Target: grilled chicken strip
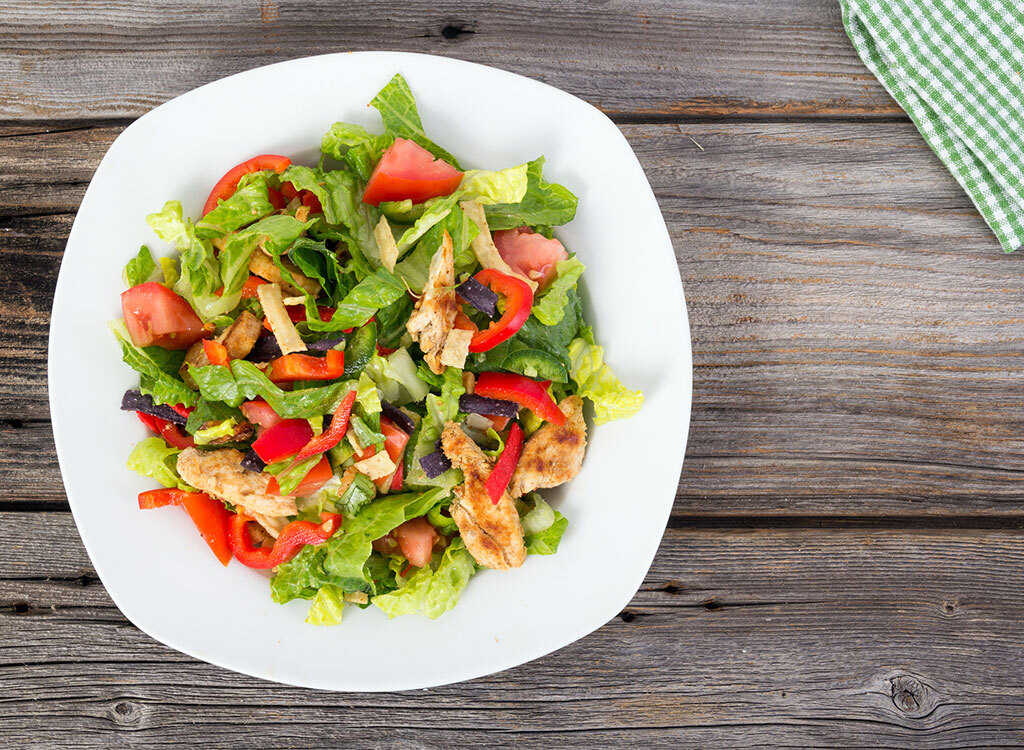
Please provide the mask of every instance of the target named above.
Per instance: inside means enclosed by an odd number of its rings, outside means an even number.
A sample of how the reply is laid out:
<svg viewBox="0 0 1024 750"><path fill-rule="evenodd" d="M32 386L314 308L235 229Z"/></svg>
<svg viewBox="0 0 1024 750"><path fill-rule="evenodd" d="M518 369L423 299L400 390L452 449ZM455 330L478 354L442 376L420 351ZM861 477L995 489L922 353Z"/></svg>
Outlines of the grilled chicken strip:
<svg viewBox="0 0 1024 750"><path fill-rule="evenodd" d="M583 403L580 396L567 396L558 406L567 419L563 425L545 424L525 442L518 464L509 485L509 493L514 499L536 489L555 487L575 477L581 468L586 446L586 427L583 416Z"/></svg>
<svg viewBox="0 0 1024 750"><path fill-rule="evenodd" d="M226 448L209 451L204 451L193 448L186 448L179 454L177 462L178 473L184 481L206 493L226 501L246 511L273 518L297 514L297 509L293 498L266 494L271 475L244 469L240 464L245 455L238 450Z"/></svg>
<svg viewBox="0 0 1024 750"><path fill-rule="evenodd" d="M457 524L467 548L478 563L486 567L497 569L517 568L523 564L526 554L522 527L514 502L506 491L497 504L493 504L486 490L485 483L493 467L489 459L455 422L447 422L442 435L443 451L457 468L462 469L465 479L464 483L454 488L455 499L450 507L450 514Z"/></svg>
<svg viewBox="0 0 1024 750"><path fill-rule="evenodd" d="M413 340L418 342L428 365L434 374L443 374L445 366L440 360L448 334L452 331L457 311L456 295L454 289L454 252L451 238L446 231L441 244L430 262L428 278L423 295L417 303L406 325L407 329Z"/></svg>

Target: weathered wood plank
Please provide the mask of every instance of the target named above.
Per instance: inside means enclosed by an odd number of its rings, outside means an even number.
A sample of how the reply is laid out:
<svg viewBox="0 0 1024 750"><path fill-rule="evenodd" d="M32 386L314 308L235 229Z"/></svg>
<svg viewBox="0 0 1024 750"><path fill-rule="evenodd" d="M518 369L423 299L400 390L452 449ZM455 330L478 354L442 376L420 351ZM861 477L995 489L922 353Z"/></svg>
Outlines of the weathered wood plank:
<svg viewBox="0 0 1024 750"><path fill-rule="evenodd" d="M508 3L407 2L399 4L236 0L230 3L172 2L66 3L56 7L27 0L15 0L0 7L0 119L33 119L137 116L161 102L209 81L250 68L303 55L370 49L413 51L461 58L522 73L575 93L618 118L735 115L785 115L902 116L899 109L861 63L843 31L838 5L828 0L783 0L766 5L725 0L658 0L654 2L562 2L554 9L548 2Z"/></svg>
<svg viewBox="0 0 1024 750"><path fill-rule="evenodd" d="M908 124L772 124L624 126L654 186L671 230L687 292L695 356L695 401L689 451L676 508L679 514L1020 514L1024 441L1019 430L1024 402L1017 396L1024 320L1015 313L1021 303L1020 256L1004 256L965 196ZM46 421L45 340L54 279L71 218L92 171L119 127L89 127L74 131L4 137L0 163L0 287L16 292L0 299L5 325L0 337L0 419ZM47 425L29 421L0 462L6 481L0 500L63 502Z"/></svg>
<svg viewBox="0 0 1024 750"><path fill-rule="evenodd" d="M1024 602L1016 593L1024 582L1024 539L1017 530L907 531L889 528L670 528L642 589L623 613L591 636L555 654L496 676L438 689L383 695L342 695L273 686L199 663L161 646L126 623L95 582L68 514L0 514L0 701L0 737L31 737L46 747L140 746L157 747L205 742L232 746L263 730L288 739L284 747L335 747L339 731L358 746L442 747L470 743L573 747L618 746L630 742L653 747L708 745L743 748L828 746L933 748L1014 746L1024 742L1024 690L1018 678L1024 666Z"/></svg>

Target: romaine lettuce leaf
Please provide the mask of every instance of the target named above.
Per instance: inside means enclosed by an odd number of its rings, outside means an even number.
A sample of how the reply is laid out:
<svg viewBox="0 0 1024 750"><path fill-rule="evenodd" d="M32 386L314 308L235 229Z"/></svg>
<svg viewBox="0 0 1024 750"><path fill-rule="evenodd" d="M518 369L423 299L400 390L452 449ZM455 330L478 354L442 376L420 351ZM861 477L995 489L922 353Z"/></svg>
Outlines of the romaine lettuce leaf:
<svg viewBox="0 0 1024 750"><path fill-rule="evenodd" d="M470 579L477 569L475 561L461 538L457 538L445 550L436 568L429 565L419 569L401 586L395 591L374 597L372 602L392 618L402 615L419 613L433 620L451 609L457 604Z"/></svg>
<svg viewBox="0 0 1024 750"><path fill-rule="evenodd" d="M585 268L575 255L568 259L557 263L557 269L558 275L549 288L535 303L531 314L544 324L549 326L558 324L564 317L566 308L567 297L570 290L575 290L577 282Z"/></svg>
<svg viewBox="0 0 1024 750"><path fill-rule="evenodd" d="M163 275L157 266L148 247L142 246L138 254L126 264L123 274L123 279L129 288L151 281L159 280Z"/></svg>
<svg viewBox="0 0 1024 750"><path fill-rule="evenodd" d="M325 295L331 304L337 303L349 290L349 284L335 253L327 249L324 242L303 237L295 241L287 253L288 258L305 276L318 280ZM320 320L318 314L315 319Z"/></svg>
<svg viewBox="0 0 1024 750"><path fill-rule="evenodd" d="M344 603L344 592L339 588L330 584L326 584L318 590L305 620L308 624L328 626L337 625L342 622Z"/></svg>
<svg viewBox="0 0 1024 750"><path fill-rule="evenodd" d="M148 437L136 444L127 459L127 468L140 474L154 479L165 487L182 489L188 491L196 491L190 486L181 480L176 469L177 457L181 451L168 445L164 440L158 437Z"/></svg>
<svg viewBox="0 0 1024 750"><path fill-rule="evenodd" d="M304 419L334 412L348 391L356 388L356 383L349 381L343 381L320 387L308 388L286 392L273 383L255 364L244 360L233 360L230 367L216 366L196 367L190 366L189 371L204 399L223 402L235 408L244 401L259 397L264 399L278 415L285 419L296 418Z"/></svg>
<svg viewBox="0 0 1024 750"><path fill-rule="evenodd" d="M356 473L353 480L345 490L337 499L335 504L344 515L351 518L357 515L360 510L373 500L376 494L376 489L371 479L362 473Z"/></svg>
<svg viewBox="0 0 1024 750"><path fill-rule="evenodd" d="M461 170L459 163L452 155L426 137L412 92L403 76L396 74L391 80L374 98L369 104L379 111L386 130L393 136L406 138L413 141L456 168Z"/></svg>
<svg viewBox="0 0 1024 750"><path fill-rule="evenodd" d="M551 525L542 531L525 535L524 539L526 547L527 554L550 555L556 553L562 537L568 526L568 521L559 511L554 511L554 519Z"/></svg>
<svg viewBox="0 0 1024 750"><path fill-rule="evenodd" d="M479 233L479 228L456 204L446 217L426 231L416 244L416 248L395 266L395 273L405 280L413 291L420 292L426 284L430 261L442 242L446 230L452 239L456 274L471 271L477 264L477 259L471 248L472 241Z"/></svg>
<svg viewBox="0 0 1024 750"><path fill-rule="evenodd" d="M237 420L233 417L214 424L209 427L199 429L193 434L195 445L206 445L218 439L228 437L233 435L238 424Z"/></svg>
<svg viewBox="0 0 1024 750"><path fill-rule="evenodd" d="M458 409L458 397L445 399L431 393L426 396L427 415L421 420L415 439L412 455L405 481L407 486L420 487L439 487L449 490L464 480L460 469L452 468L434 478L428 478L420 462L423 457L434 452L436 440L440 437L446 422L456 416Z"/></svg>
<svg viewBox="0 0 1024 750"><path fill-rule="evenodd" d="M232 196L219 202L218 206L205 215L196 224L195 229L197 237L204 239L223 236L248 225L272 213L274 209L268 198L268 192L265 174L259 179L253 180L244 186L240 186Z"/></svg>
<svg viewBox="0 0 1024 750"><path fill-rule="evenodd" d="M346 162L360 178L364 182L368 180L375 165L379 160L384 150L394 142L394 136L387 134L376 135L368 133L362 126L340 122L333 125L321 139L321 153L337 160Z"/></svg>
<svg viewBox="0 0 1024 750"><path fill-rule="evenodd" d="M574 194L562 185L546 182L542 175L544 156L527 164L528 183L525 195L518 201L508 201L485 206L485 213L490 229L494 231L522 226L558 226L569 222L575 217L578 199Z"/></svg>
<svg viewBox="0 0 1024 750"><path fill-rule="evenodd" d="M529 186L529 172L530 162L496 171L484 170L473 170L466 172L458 188L462 196L461 200L475 200L484 205L507 204L517 204L525 199Z"/></svg>
<svg viewBox="0 0 1024 750"><path fill-rule="evenodd" d="M405 285L396 275L381 266L371 275L367 276L353 287L337 305L336 311L330 320L325 322L320 320L314 303L308 294L306 297L307 324L312 331L328 332L361 327L380 309L392 304L406 295Z"/></svg>
<svg viewBox="0 0 1024 750"><path fill-rule="evenodd" d="M603 360L603 348L589 343L584 338L577 338L572 341L569 348L570 363L570 376L578 386L578 394L592 400L595 410L595 423L599 425L612 420L630 417L638 412L643 403L643 394L639 391L630 391L616 378L611 369Z"/></svg>
<svg viewBox="0 0 1024 750"><path fill-rule="evenodd" d="M417 376L417 366L405 347L401 347L385 358L376 353L367 366L366 371L380 390L384 399L396 405L422 401L429 391L429 387Z"/></svg>
<svg viewBox="0 0 1024 750"><path fill-rule="evenodd" d="M140 374L140 390L143 394L152 396L155 404L181 404L192 407L196 402L196 393L187 387L176 373L183 360L184 352L171 351L158 347L137 347L131 340L123 321L119 319L110 323L109 327L121 345L123 361Z"/></svg>

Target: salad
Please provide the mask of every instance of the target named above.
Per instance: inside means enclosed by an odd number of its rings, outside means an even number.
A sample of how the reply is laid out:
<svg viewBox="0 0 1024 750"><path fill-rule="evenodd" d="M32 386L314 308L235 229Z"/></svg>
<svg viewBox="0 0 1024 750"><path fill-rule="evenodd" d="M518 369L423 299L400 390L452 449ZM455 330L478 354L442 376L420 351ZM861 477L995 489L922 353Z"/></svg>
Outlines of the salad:
<svg viewBox="0 0 1024 750"><path fill-rule="evenodd" d="M174 200L146 218L151 229L178 254L156 258L145 245L124 269L123 319L110 323L125 362L139 374L139 387L124 394L121 409L134 411L152 434L133 447L127 466L163 485L138 495L141 510L181 505L219 561L268 571L274 601L311 600L307 623L338 624L345 604L379 607L391 617L415 612L434 619L454 606L471 578L480 568L516 569L532 554L555 554L569 522L539 494L572 479L580 471L588 438L583 406L590 402L596 424L632 415L642 406L643 394L626 389L613 374L583 317L577 285L585 265L553 236L552 228L574 219L577 196L543 177L544 158L495 171L470 169L426 136L408 83L398 74L371 101L385 127L378 135L352 123L336 122L323 137L317 166L294 165L287 156L263 153L231 169L214 186L196 221Z"/></svg>

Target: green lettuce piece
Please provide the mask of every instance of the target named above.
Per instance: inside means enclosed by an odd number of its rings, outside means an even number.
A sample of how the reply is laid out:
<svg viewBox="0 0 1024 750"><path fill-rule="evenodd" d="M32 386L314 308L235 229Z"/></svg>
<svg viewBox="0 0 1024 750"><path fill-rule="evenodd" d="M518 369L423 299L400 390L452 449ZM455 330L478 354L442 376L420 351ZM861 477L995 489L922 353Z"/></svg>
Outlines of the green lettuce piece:
<svg viewBox="0 0 1024 750"><path fill-rule="evenodd" d="M485 206L497 204L517 204L525 199L529 186L529 172L530 162L496 171L484 170L473 170L466 172L460 184L459 188L464 200L476 200Z"/></svg>
<svg viewBox="0 0 1024 750"><path fill-rule="evenodd" d="M364 370L360 375L358 380L356 401L366 414L378 413L382 411L382 403L375 383Z"/></svg>
<svg viewBox="0 0 1024 750"><path fill-rule="evenodd" d="M243 360L232 360L230 368L221 366L190 367L189 371L204 399L223 402L232 407L236 407L244 401L259 397L264 399L278 415L285 419L296 418L304 419L334 412L348 391L355 388L356 384L350 381L343 381L320 387L308 388L286 392L277 386L253 363Z"/></svg>
<svg viewBox="0 0 1024 750"><path fill-rule="evenodd" d="M372 480L364 474L357 473L350 484L334 503L344 515L351 518L357 515L360 510L373 500L376 494L376 489Z"/></svg>
<svg viewBox="0 0 1024 750"><path fill-rule="evenodd" d="M277 567L270 583L272 600L281 605L296 598L311 599L315 597L319 589L325 585L338 585L336 581L324 571L323 564L327 553L326 544L322 545L307 545L291 560Z"/></svg>
<svg viewBox="0 0 1024 750"><path fill-rule="evenodd" d="M400 278L381 266L353 287L337 305L337 309L331 319L325 322L320 320L311 296L307 295L305 300L308 326L313 331L329 332L361 327L382 308L387 307L406 295L405 287Z"/></svg>
<svg viewBox="0 0 1024 750"><path fill-rule="evenodd" d="M558 275L547 291L537 300L532 310L532 315L542 323L549 326L558 324L564 317L567 305L567 297L570 290L575 290L578 279L586 268L575 255L556 264Z"/></svg>
<svg viewBox="0 0 1024 750"><path fill-rule="evenodd" d="M603 348L589 343L584 338L577 338L572 341L569 348L570 363L570 376L578 386L578 394L591 400L595 409L595 423L600 425L612 420L630 417L638 412L643 403L643 394L639 391L630 391L616 378L611 369L603 360Z"/></svg>
<svg viewBox="0 0 1024 750"><path fill-rule="evenodd" d="M188 491L196 490L181 480L176 469L177 457L181 451L168 445L164 440L158 437L148 437L136 444L127 459L127 468L155 480L165 487L181 489Z"/></svg>
<svg viewBox="0 0 1024 750"><path fill-rule="evenodd" d="M130 288L147 282L159 280L162 275L147 246L142 246L137 255L126 264L123 274L123 278L126 284Z"/></svg>
<svg viewBox="0 0 1024 750"><path fill-rule="evenodd" d="M461 170L459 163L452 155L426 137L412 92L403 76L396 74L391 80L374 98L369 104L379 111L385 127L389 134L395 137L402 137L413 141L456 168Z"/></svg>
<svg viewBox="0 0 1024 750"><path fill-rule="evenodd" d="M550 526L542 531L524 536L527 554L550 555L556 553L562 537L568 526L568 521L560 512L553 511L554 519Z"/></svg>
<svg viewBox="0 0 1024 750"><path fill-rule="evenodd" d="M378 449L382 448L385 441L385 436L380 432L372 428L361 418L353 414L350 417L349 425L353 432L358 443L365 448L370 445L374 445Z"/></svg>
<svg viewBox="0 0 1024 750"><path fill-rule="evenodd" d="M123 361L140 374L140 392L152 397L155 404L181 404L192 407L196 402L196 394L178 377L177 372L183 360L184 352L167 350L160 347L137 347L131 340L123 321L119 319L110 323L109 327L121 345Z"/></svg>
<svg viewBox="0 0 1024 750"><path fill-rule="evenodd" d="M222 422L233 419L236 425L245 418L239 410L217 401L209 401L200 397L193 410L189 415L185 428L187 434L194 435L208 422Z"/></svg>
<svg viewBox="0 0 1024 750"><path fill-rule="evenodd" d="M385 149L393 143L394 137L388 134L377 135L371 134L361 126L354 124L339 122L333 125L321 139L321 153L337 160L346 162L360 178L363 182L367 181Z"/></svg>
<svg viewBox="0 0 1024 750"><path fill-rule="evenodd" d="M174 285L174 291L187 300L204 321L211 321L237 306L237 299L232 302L228 293L230 289L222 282L220 268L227 260L222 256L219 262L210 243L198 237L194 226L191 221L184 218L180 201L167 201L161 211L147 216L146 221L158 236L181 252L180 258L181 276ZM223 298L215 293L223 286L227 287Z"/></svg>
<svg viewBox="0 0 1024 750"><path fill-rule="evenodd" d="M306 476L320 461L322 456L318 454L298 463L294 464L289 460L288 465L285 470L278 473L277 476L280 492L285 495L290 495L298 486Z"/></svg>
<svg viewBox="0 0 1024 750"><path fill-rule="evenodd" d="M379 330L378 337L379 343L390 348L398 348L398 344L407 331L406 324L412 311L414 303L409 295L403 295L394 302L378 311L375 317Z"/></svg>
<svg viewBox="0 0 1024 750"><path fill-rule="evenodd" d="M233 195L219 202L218 206L205 215L196 223L195 230L198 237L205 239L220 237L247 226L261 218L274 212L274 207L269 200L265 174L261 175L262 179L251 181L244 186L239 186Z"/></svg>
<svg viewBox="0 0 1024 750"><path fill-rule="evenodd" d="M163 284L169 288L173 288L180 276L178 262L175 258L167 257L159 257L158 262L162 271L164 279Z"/></svg>
<svg viewBox="0 0 1024 750"><path fill-rule="evenodd" d="M421 493L405 493L388 495L364 507L351 519L345 519L341 531L326 543L327 553L323 563L324 572L341 583L345 591L372 591L371 584L364 571L364 566L371 554L373 540L378 539L406 521L423 515L443 496L447 494L447 490L438 488Z"/></svg>
<svg viewBox="0 0 1024 750"><path fill-rule="evenodd" d="M528 183L525 195L517 201L507 201L485 206L485 213L490 229L494 231L522 226L558 226L569 222L575 217L578 199L574 194L562 185L546 182L542 175L544 156L527 164Z"/></svg>
<svg viewBox="0 0 1024 750"><path fill-rule="evenodd" d="M447 547L436 567L428 566L419 569L401 586L395 591L374 597L372 602L388 615L389 619L397 616L416 613L434 619L453 608L458 602L470 579L477 569L476 563L460 537Z"/></svg>
<svg viewBox="0 0 1024 750"><path fill-rule="evenodd" d="M342 621L344 602L344 592L338 587L330 584L326 584L318 590L305 620L309 624L326 626L339 625Z"/></svg>
<svg viewBox="0 0 1024 750"><path fill-rule="evenodd" d="M349 285L346 281L342 267L335 253L328 249L323 241L315 241L303 236L294 242L286 255L304 275L318 280L326 297L331 304L337 303L349 290ZM320 320L318 314L315 319Z"/></svg>
<svg viewBox="0 0 1024 750"><path fill-rule="evenodd" d="M410 248L431 228L446 218L462 198L460 191L456 190L455 192L446 196L435 197L424 202L424 213L397 239L397 245L400 257Z"/></svg>
<svg viewBox="0 0 1024 750"><path fill-rule="evenodd" d="M366 368L367 375L374 380L384 399L397 405L422 401L429 391L429 387L417 375L417 366L405 347L401 347L385 358L375 353Z"/></svg>
<svg viewBox="0 0 1024 750"><path fill-rule="evenodd" d="M198 445L206 445L218 439L233 435L238 424L236 418L230 418L216 424L212 425L208 428L196 430L193 436L194 442Z"/></svg>
<svg viewBox="0 0 1024 750"><path fill-rule="evenodd" d="M411 459L405 481L408 486L419 487L438 487L450 490L464 479L460 469L452 468L433 478L427 476L420 463L421 459L435 450L435 443L440 436L447 421L455 418L458 410L458 398L452 391L447 399L431 393L426 396L425 402L427 409L427 414L421 421L416 434Z"/></svg>

